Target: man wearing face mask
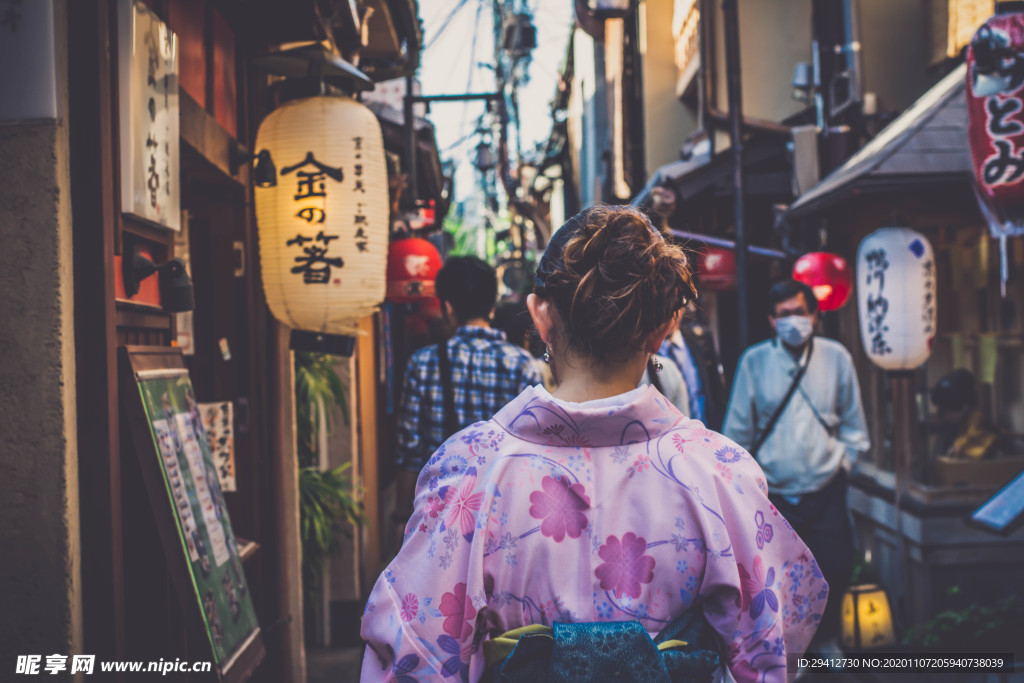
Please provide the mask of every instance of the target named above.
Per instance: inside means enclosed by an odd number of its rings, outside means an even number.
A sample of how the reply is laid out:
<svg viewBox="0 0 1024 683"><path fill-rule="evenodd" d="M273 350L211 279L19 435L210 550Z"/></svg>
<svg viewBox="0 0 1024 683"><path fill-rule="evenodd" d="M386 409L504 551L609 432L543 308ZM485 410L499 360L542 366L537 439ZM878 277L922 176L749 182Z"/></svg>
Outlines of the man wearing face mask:
<svg viewBox="0 0 1024 683"><path fill-rule="evenodd" d="M773 286L769 292L769 320L777 336L749 348L740 360L722 432L748 450L757 460L766 476L770 499L812 551L830 587L828 603L817 635L821 642L835 637L838 629L839 606L852 566L854 542L848 516L846 471L859 454L870 447L856 374L849 352L835 340L813 336L819 306L810 286L789 279Z"/></svg>

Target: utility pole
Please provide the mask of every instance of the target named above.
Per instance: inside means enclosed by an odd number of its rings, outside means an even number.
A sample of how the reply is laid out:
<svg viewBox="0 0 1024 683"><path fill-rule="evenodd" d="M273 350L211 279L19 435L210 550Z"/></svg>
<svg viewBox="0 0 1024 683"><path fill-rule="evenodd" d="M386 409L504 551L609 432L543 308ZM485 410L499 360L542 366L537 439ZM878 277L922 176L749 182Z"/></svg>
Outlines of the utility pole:
<svg viewBox="0 0 1024 683"><path fill-rule="evenodd" d="M405 191L407 199L405 203L409 211L414 213L417 209L416 204L418 197L418 190L416 168L417 161L416 154L417 139L416 135L414 113L414 87L415 79L413 75L406 75L406 93L404 99L404 120L406 139L406 151L407 185Z"/></svg>
<svg viewBox="0 0 1024 683"><path fill-rule="evenodd" d="M738 338L740 350L749 346L749 331L747 271L747 241L745 232L744 205L742 116L742 102L738 10L737 0L723 0L722 6L724 21L728 104L730 123L730 135L733 166L734 201L734 220L736 236L736 255L738 307Z"/></svg>

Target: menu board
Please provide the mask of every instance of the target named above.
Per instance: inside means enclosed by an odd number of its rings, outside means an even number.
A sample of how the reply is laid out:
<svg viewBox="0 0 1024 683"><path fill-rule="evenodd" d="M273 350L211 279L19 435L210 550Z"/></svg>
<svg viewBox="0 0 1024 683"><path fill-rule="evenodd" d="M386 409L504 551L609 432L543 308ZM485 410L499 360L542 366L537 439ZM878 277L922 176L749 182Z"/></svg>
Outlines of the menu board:
<svg viewBox="0 0 1024 683"><path fill-rule="evenodd" d="M138 398L136 419L132 419L133 435L143 466L143 471L171 566L184 567L183 595L191 594L194 601L189 611L199 616L221 678L237 678L226 676L241 657L254 667L252 660L262 658L262 645L259 641L260 630L244 573L237 540L233 531L198 403L179 351L160 347L123 347L125 364ZM185 562L174 562L175 553L183 558ZM249 651L253 648L258 649L258 657ZM124 395L124 400L135 400L130 396ZM169 364L176 367L152 367Z"/></svg>

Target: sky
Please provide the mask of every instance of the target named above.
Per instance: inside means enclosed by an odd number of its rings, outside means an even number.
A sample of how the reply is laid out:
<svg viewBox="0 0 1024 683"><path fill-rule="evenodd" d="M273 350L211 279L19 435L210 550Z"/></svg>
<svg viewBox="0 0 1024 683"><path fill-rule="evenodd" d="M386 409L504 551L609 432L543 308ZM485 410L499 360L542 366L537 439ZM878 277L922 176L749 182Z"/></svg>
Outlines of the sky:
<svg viewBox="0 0 1024 683"><path fill-rule="evenodd" d="M493 0L420 0L419 9L424 31L424 50L418 75L424 95L494 92L496 79L493 70L494 38ZM537 44L529 69L529 82L519 92L523 150L532 150L537 143L547 139L551 126L549 111L565 53L572 17L572 0L521 0L520 5L528 7L537 31ZM442 159L453 159L457 164L455 195L458 200L473 190L473 169L470 164L479 136L473 134L484 108L483 101L448 103L433 103L428 118L434 123Z"/></svg>

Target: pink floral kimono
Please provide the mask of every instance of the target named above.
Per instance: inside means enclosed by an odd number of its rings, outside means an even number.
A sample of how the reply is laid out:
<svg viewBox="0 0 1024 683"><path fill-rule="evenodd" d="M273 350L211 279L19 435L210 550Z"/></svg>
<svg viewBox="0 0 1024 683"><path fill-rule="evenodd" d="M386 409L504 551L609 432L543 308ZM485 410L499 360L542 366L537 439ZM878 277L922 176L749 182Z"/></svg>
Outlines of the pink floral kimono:
<svg viewBox="0 0 1024 683"><path fill-rule="evenodd" d="M431 458L418 479L414 512L406 527L404 547L375 584L362 620L361 634L368 644L362 667L362 681L477 680L484 668L482 640L526 624L560 621L640 621L652 636L698 599L721 640L731 674L739 681L786 680L786 654L803 653L817 627L829 590L809 550L769 501L763 472L746 452L726 438L681 415L654 387L646 386L619 397L579 405L557 401L539 386L527 389L488 421L474 424L449 439Z"/></svg>

